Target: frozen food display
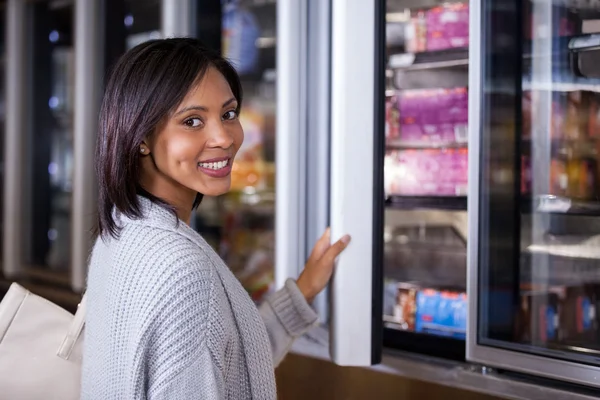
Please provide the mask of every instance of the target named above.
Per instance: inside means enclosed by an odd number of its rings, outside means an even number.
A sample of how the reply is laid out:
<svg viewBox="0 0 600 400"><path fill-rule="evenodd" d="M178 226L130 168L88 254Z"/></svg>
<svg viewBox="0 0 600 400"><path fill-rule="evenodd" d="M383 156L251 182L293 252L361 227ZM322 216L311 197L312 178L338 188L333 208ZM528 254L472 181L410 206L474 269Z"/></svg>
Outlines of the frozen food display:
<svg viewBox="0 0 600 400"><path fill-rule="evenodd" d="M469 9L468 2L427 3L418 8L406 10L404 0L387 0L388 9L403 15L388 22L387 40L389 77L385 95L385 148L383 164L385 201L384 264L385 286L383 320L388 333L383 335L393 347L406 346L408 350L437 355L445 353L460 354L456 349L464 345L466 329L466 200L468 185L468 132L469 92L468 83ZM390 31L397 32L400 24L404 24L404 43L400 43L398 35L391 35Z"/></svg>
<svg viewBox="0 0 600 400"><path fill-rule="evenodd" d="M430 149L390 151L386 154L384 167L386 195L424 196L428 195L435 196L463 196L467 194L468 168L468 149Z"/></svg>

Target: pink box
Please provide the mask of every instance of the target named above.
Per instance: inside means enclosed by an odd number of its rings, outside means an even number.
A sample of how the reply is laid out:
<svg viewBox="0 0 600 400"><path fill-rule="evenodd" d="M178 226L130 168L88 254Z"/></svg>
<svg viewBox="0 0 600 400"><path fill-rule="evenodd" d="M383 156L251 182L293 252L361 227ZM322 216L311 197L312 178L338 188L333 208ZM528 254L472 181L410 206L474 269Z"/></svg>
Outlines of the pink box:
<svg viewBox="0 0 600 400"><path fill-rule="evenodd" d="M450 196L461 196L467 194L468 172L468 149L426 149L424 150L411 150L391 151L386 154L384 171L386 195L408 195L419 196L427 195Z"/></svg>
<svg viewBox="0 0 600 400"><path fill-rule="evenodd" d="M469 11L468 4L458 3L456 4L450 4L433 8L427 11L426 19L427 29L427 51L436 51L454 48L463 48L468 47L469 41Z"/></svg>
<svg viewBox="0 0 600 400"><path fill-rule="evenodd" d="M400 114L400 137L403 143L418 144L436 144L461 143L467 141L468 110L468 93L466 88L416 90L404 91L400 93L398 103Z"/></svg>

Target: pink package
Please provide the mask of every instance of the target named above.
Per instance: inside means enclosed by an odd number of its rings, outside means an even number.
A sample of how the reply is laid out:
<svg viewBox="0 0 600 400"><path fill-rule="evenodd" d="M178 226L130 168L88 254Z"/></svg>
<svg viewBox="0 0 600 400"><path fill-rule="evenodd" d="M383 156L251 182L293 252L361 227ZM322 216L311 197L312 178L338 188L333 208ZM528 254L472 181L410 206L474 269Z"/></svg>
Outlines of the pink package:
<svg viewBox="0 0 600 400"><path fill-rule="evenodd" d="M416 90L402 91L399 97L398 104L400 112L400 135L402 142L413 144L446 144L467 141L468 109L468 89L464 88Z"/></svg>
<svg viewBox="0 0 600 400"><path fill-rule="evenodd" d="M386 195L404 195L421 196L426 195L449 196L457 196L466 195L468 178L468 149L426 149L424 150L405 150L388 152L385 158L384 177Z"/></svg>
<svg viewBox="0 0 600 400"><path fill-rule="evenodd" d="M426 19L427 29L427 51L435 51L456 48L463 48L468 47L469 41L469 11L468 4L459 3L455 4L450 4L433 8L427 11Z"/></svg>

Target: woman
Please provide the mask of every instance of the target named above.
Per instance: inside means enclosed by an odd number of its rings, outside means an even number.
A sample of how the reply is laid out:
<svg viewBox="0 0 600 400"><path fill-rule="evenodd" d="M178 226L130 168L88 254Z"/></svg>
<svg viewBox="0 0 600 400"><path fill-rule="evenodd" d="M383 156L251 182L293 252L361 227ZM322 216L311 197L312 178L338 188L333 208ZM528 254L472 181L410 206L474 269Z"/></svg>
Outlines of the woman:
<svg viewBox="0 0 600 400"><path fill-rule="evenodd" d="M82 399L276 399L274 370L296 338L310 328L318 319L309 304L330 280L335 259L348 243L348 235L330 246L329 230L319 240L297 281L288 280L283 288L269 297L259 309L214 251L188 224L194 209L205 196L218 196L229 191L232 163L243 140L243 132L238 118L242 97L240 80L229 63L193 39L180 38L150 41L133 48L119 60L108 82L101 110L97 155L97 173L99 181L99 236L91 253L88 283L88 313L86 325L82 386Z"/></svg>

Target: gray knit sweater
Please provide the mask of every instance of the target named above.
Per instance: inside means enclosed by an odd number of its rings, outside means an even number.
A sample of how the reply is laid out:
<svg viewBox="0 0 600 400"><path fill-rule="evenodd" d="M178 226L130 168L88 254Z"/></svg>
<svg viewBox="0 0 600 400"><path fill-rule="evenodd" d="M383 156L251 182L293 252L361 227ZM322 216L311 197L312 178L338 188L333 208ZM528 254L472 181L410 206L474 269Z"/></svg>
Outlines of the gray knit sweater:
<svg viewBox="0 0 600 400"><path fill-rule="evenodd" d="M157 400L162 399L276 399L274 368L283 358L295 338L301 335L316 322L317 316L307 303L293 281L287 281L284 288L274 294L258 309L235 277L202 237L164 208L140 198L144 214L144 219L134 220L121 216L119 225L123 227L119 239L97 240L91 256L87 290L88 306L85 335L82 386L82 400L141 399Z"/></svg>

